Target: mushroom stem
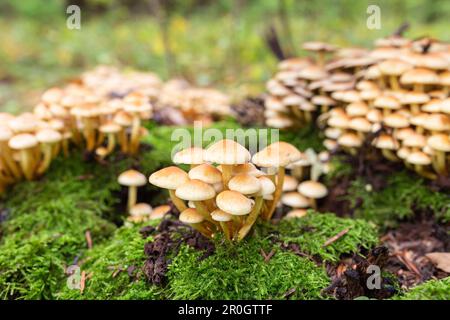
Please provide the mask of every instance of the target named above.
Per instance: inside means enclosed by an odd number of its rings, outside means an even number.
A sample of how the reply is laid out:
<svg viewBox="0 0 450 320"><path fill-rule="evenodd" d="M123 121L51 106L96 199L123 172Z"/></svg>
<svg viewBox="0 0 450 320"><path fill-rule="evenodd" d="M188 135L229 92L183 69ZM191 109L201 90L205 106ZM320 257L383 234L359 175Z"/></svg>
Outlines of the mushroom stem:
<svg viewBox="0 0 450 320"><path fill-rule="evenodd" d="M69 155L69 139L63 139L63 141L61 142L64 155L67 158Z"/></svg>
<svg viewBox="0 0 450 320"><path fill-rule="evenodd" d="M397 157L391 150L387 149L382 149L382 153L385 158L389 160L394 162L398 162L400 160Z"/></svg>
<svg viewBox="0 0 450 320"><path fill-rule="evenodd" d="M400 89L399 84L397 80L397 77L393 75L392 74L389 78L390 85L391 87L394 91L398 91Z"/></svg>
<svg viewBox="0 0 450 320"><path fill-rule="evenodd" d="M119 141L121 148L122 153L127 153L128 151L128 139L127 134L125 126L120 132L119 137Z"/></svg>
<svg viewBox="0 0 450 320"><path fill-rule="evenodd" d="M414 103L412 104L411 105L411 112L414 114L419 114L420 112L420 108L418 104Z"/></svg>
<svg viewBox="0 0 450 320"><path fill-rule="evenodd" d="M304 111L304 114L306 122L308 123L312 122L312 115L310 111Z"/></svg>
<svg viewBox="0 0 450 320"><path fill-rule="evenodd" d="M276 208L276 206L278 202L281 197L283 182L284 184L285 168L283 167L279 167L278 169L278 173L276 187L273 198L273 200L269 209L266 216L266 220L270 220Z"/></svg>
<svg viewBox="0 0 450 320"><path fill-rule="evenodd" d="M317 202L315 198L308 198L312 208L315 210L317 210Z"/></svg>
<svg viewBox="0 0 450 320"><path fill-rule="evenodd" d="M141 123L141 122L140 118L138 114L134 114L133 117L131 133L130 142L130 146L129 151L131 154L135 154L138 150L139 146L139 136L140 138L139 131Z"/></svg>
<svg viewBox="0 0 450 320"><path fill-rule="evenodd" d="M415 164L415 171L420 175L426 178L433 180L434 180L438 177L433 173L425 170L424 166Z"/></svg>
<svg viewBox="0 0 450 320"><path fill-rule="evenodd" d="M182 212L187 209L187 207L183 200L182 200L175 195L175 190L170 190L169 188L169 193L171 200L175 206L178 210L180 212Z"/></svg>
<svg viewBox="0 0 450 320"><path fill-rule="evenodd" d="M224 190L228 190L228 183L231 178L232 172L232 165L226 165L222 164L222 174L223 186Z"/></svg>
<svg viewBox="0 0 450 320"><path fill-rule="evenodd" d="M43 159L38 168L37 171L38 174L41 175L48 169L51 163L52 157L52 145L48 144L42 144L42 151L44 155Z"/></svg>
<svg viewBox="0 0 450 320"><path fill-rule="evenodd" d="M231 235L229 227L227 222L220 222L220 225L227 240L230 241L231 241Z"/></svg>
<svg viewBox="0 0 450 320"><path fill-rule="evenodd" d="M115 134L113 133L109 133L108 136L107 153L109 154L113 152L116 144Z"/></svg>
<svg viewBox="0 0 450 320"><path fill-rule="evenodd" d="M438 173L442 175L446 175L447 171L446 164L446 159L445 152L437 150L434 150L435 154L435 161L432 163L435 164L435 169Z"/></svg>
<svg viewBox="0 0 450 320"><path fill-rule="evenodd" d="M136 204L137 200L137 187L135 186L131 186L129 187L128 198L128 211Z"/></svg>
<svg viewBox="0 0 450 320"><path fill-rule="evenodd" d="M33 179L33 171L32 150L28 149L25 149L20 151L20 165L24 174L25 178L30 181Z"/></svg>
<svg viewBox="0 0 450 320"><path fill-rule="evenodd" d="M194 201L194 204L196 209L199 213L203 215L206 220L213 223L213 224L217 225L217 222L212 219L208 210L204 202L200 201Z"/></svg>
<svg viewBox="0 0 450 320"><path fill-rule="evenodd" d="M251 229L254 224L256 221L261 211L262 206L264 201L262 196L258 196L255 200L255 204L250 213L247 217L243 225L238 232L238 241L240 241L245 238L245 237Z"/></svg>
<svg viewBox="0 0 450 320"><path fill-rule="evenodd" d="M85 118L84 121L84 132L85 138L87 141L87 147L86 147L88 151L94 151L96 143L95 138L95 132L93 127L92 122L90 118Z"/></svg>
<svg viewBox="0 0 450 320"><path fill-rule="evenodd" d="M191 227L199 232L203 235L208 238L211 238L211 234L210 231L205 228L202 223L197 223L195 224L189 224Z"/></svg>
<svg viewBox="0 0 450 320"><path fill-rule="evenodd" d="M303 172L304 174L303 166L297 166L293 168L292 171L293 176L294 176L300 180L304 179L303 178Z"/></svg>
<svg viewBox="0 0 450 320"><path fill-rule="evenodd" d="M5 166L9 169L16 179L21 179L22 175L21 171L19 167L12 157L12 152L7 145L3 144L1 150L1 155L4 160L5 164Z"/></svg>

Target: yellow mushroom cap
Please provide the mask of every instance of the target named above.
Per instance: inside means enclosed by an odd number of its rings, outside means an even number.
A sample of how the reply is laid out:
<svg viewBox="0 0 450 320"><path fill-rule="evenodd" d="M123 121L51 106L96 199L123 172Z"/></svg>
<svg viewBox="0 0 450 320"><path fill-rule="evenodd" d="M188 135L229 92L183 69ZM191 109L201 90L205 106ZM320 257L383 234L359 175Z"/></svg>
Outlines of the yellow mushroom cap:
<svg viewBox="0 0 450 320"><path fill-rule="evenodd" d="M259 177L265 175L265 173L258 169L257 169L255 165L251 163L244 163L246 164L242 164L234 166L233 169L232 173L233 175L244 174L253 175L251 176Z"/></svg>
<svg viewBox="0 0 450 320"><path fill-rule="evenodd" d="M171 207L168 205L162 205L153 209L153 210L150 214L149 219L150 217L150 220L156 219L160 219L164 217L164 215L165 215L171 211Z"/></svg>
<svg viewBox="0 0 450 320"><path fill-rule="evenodd" d="M427 165L431 164L431 158L425 153L421 151L416 151L410 153L407 158L406 161L412 164L419 165Z"/></svg>
<svg viewBox="0 0 450 320"><path fill-rule="evenodd" d="M309 202L308 198L307 198L298 192L293 191L295 192L288 192L283 194L281 198L281 202L285 205L295 208L306 208L310 206L310 202Z"/></svg>
<svg viewBox="0 0 450 320"><path fill-rule="evenodd" d="M282 191L292 191L297 189L299 183L297 179L296 178L292 176L287 175L284 177L283 188L282 186Z"/></svg>
<svg viewBox="0 0 450 320"><path fill-rule="evenodd" d="M398 59L388 59L378 64L378 67L381 72L386 75L399 76L409 70L413 67L412 65L408 63Z"/></svg>
<svg viewBox="0 0 450 320"><path fill-rule="evenodd" d="M305 181L301 183L300 184L298 188L299 193L309 198L317 199L325 197L328 193L328 191L326 187L322 184L321 183L316 181L311 180L309 181Z"/></svg>
<svg viewBox="0 0 450 320"><path fill-rule="evenodd" d="M345 109L348 116L353 117L357 117L364 116L368 113L369 109L369 108L366 103L365 103L361 101L357 101L359 102L354 102L349 104Z"/></svg>
<svg viewBox="0 0 450 320"><path fill-rule="evenodd" d="M184 223L189 224L195 224L200 223L204 221L204 218L202 214L198 213L196 209L190 208L189 208L180 213L179 220Z"/></svg>
<svg viewBox="0 0 450 320"><path fill-rule="evenodd" d="M389 135L385 134L381 134L376 138L374 139L373 143L377 148L381 149L396 150L398 147L398 142L396 142L394 138Z"/></svg>
<svg viewBox="0 0 450 320"><path fill-rule="evenodd" d="M448 135L444 134L435 134L430 137L427 142L428 146L435 150L445 152L450 152L450 139Z"/></svg>
<svg viewBox="0 0 450 320"><path fill-rule="evenodd" d="M189 180L188 174L180 168L174 166L170 166L162 169L151 174L149 178L149 182L154 185L158 187L173 190L177 189L181 185L185 183Z"/></svg>
<svg viewBox="0 0 450 320"><path fill-rule="evenodd" d="M30 148L34 147L38 145L38 141L34 135L24 133L26 134L19 134L14 136L9 140L8 144L11 149L17 150L21 150Z"/></svg>
<svg viewBox="0 0 450 320"><path fill-rule="evenodd" d="M130 215L135 216L143 216L150 215L152 212L152 208L149 204L145 203L139 203L137 204L136 204L130 208Z"/></svg>
<svg viewBox="0 0 450 320"><path fill-rule="evenodd" d="M253 176L246 174L239 174L230 179L230 180L228 184L229 189L232 190L237 191L245 195L253 194L259 192L261 189L261 183L259 179Z"/></svg>
<svg viewBox="0 0 450 320"><path fill-rule="evenodd" d="M384 122L386 126L393 128L404 128L409 126L410 124L407 118L404 116L398 113L394 113L389 115L388 115L383 118L383 122Z"/></svg>
<svg viewBox="0 0 450 320"><path fill-rule="evenodd" d="M222 173L215 167L209 164L205 163L192 168L189 172L188 175L190 179L195 179L200 180L209 184L214 184L218 183L222 181Z"/></svg>
<svg viewBox="0 0 450 320"><path fill-rule="evenodd" d="M128 127L132 125L132 118L127 112L123 111L118 111L120 112L117 112L113 119L113 121L123 127Z"/></svg>
<svg viewBox="0 0 450 320"><path fill-rule="evenodd" d="M411 152L409 148L405 147L401 147L397 152L397 156L401 159L406 160L408 156L409 156Z"/></svg>
<svg viewBox="0 0 450 320"><path fill-rule="evenodd" d="M296 161L300 159L302 154L297 148L290 144L285 142L275 142L265 148L259 152L253 155L252 162L256 165L262 167L285 167L291 163Z"/></svg>
<svg viewBox="0 0 450 320"><path fill-rule="evenodd" d="M305 209L295 209L288 212L285 217L287 219L295 218L299 218L303 217L307 215L307 210Z"/></svg>
<svg viewBox="0 0 450 320"><path fill-rule="evenodd" d="M200 180L188 180L188 181L178 186L175 192L176 196L183 200L196 201L202 201L211 199L215 197L216 193L212 186Z"/></svg>
<svg viewBox="0 0 450 320"><path fill-rule="evenodd" d="M359 136L353 133L349 132L347 133L345 133L338 138L337 143L342 146L352 148L359 147L361 146L363 141L362 140Z"/></svg>
<svg viewBox="0 0 450 320"><path fill-rule="evenodd" d="M236 191L230 190L226 190L217 195L216 201L217 205L220 209L233 215L247 215L252 209L254 202L246 197L242 194Z"/></svg>
<svg viewBox="0 0 450 320"><path fill-rule="evenodd" d="M425 119L423 124L424 128L425 128L432 131L449 131L450 129L450 118L447 116L443 114L431 114Z"/></svg>
<svg viewBox="0 0 450 320"><path fill-rule="evenodd" d="M273 194L275 192L276 188L274 184L271 179L265 176L262 176L258 178L261 184L261 188L260 193L261 195L266 196Z"/></svg>
<svg viewBox="0 0 450 320"><path fill-rule="evenodd" d="M384 95L385 96L381 96L375 99L374 104L374 106L378 108L391 109L398 109L401 107L400 103L397 98L396 98L392 96Z"/></svg>
<svg viewBox="0 0 450 320"><path fill-rule="evenodd" d="M410 70L406 72L401 76L400 81L401 83L406 85L411 84L434 84L439 83L439 77L435 72L428 69L422 68L416 68Z"/></svg>
<svg viewBox="0 0 450 320"><path fill-rule="evenodd" d="M248 150L237 142L228 139L224 139L217 142L210 146L206 151L206 160L214 163L227 165L231 165L242 164L250 161L251 156Z"/></svg>
<svg viewBox="0 0 450 320"><path fill-rule="evenodd" d="M426 137L421 134L415 133L414 131L414 133L410 135L403 140L403 145L407 147L411 147L420 148L424 147L426 144Z"/></svg>
<svg viewBox="0 0 450 320"><path fill-rule="evenodd" d="M39 142L43 143L50 144L56 143L62 140L62 135L57 131L50 129L42 129L36 133L36 138Z"/></svg>
<svg viewBox="0 0 450 320"><path fill-rule="evenodd" d="M119 175L118 180L119 184L126 186L142 186L146 184L147 182L145 175L135 170L130 169L124 172Z"/></svg>
<svg viewBox="0 0 450 320"><path fill-rule="evenodd" d="M173 158L173 162L177 164L189 164L198 165L203 163L204 162L205 154L205 150L201 148L197 147L192 147L180 151L175 154Z"/></svg>
<svg viewBox="0 0 450 320"><path fill-rule="evenodd" d="M365 118L363 117L357 117L352 119L351 119L349 123L349 128L359 132L370 132L372 124Z"/></svg>
<svg viewBox="0 0 450 320"><path fill-rule="evenodd" d="M214 221L223 222L227 222L232 220L232 215L222 210L218 209L215 209L211 214L211 216Z"/></svg>

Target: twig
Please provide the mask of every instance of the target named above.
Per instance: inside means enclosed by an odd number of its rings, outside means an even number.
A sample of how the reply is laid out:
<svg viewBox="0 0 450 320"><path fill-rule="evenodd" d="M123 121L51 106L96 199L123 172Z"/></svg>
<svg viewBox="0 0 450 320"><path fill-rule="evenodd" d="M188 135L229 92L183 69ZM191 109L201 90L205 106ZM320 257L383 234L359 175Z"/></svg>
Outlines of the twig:
<svg viewBox="0 0 450 320"><path fill-rule="evenodd" d="M85 236L87 244L88 249L92 249L92 245L93 246L91 234L89 230L88 229L85 233Z"/></svg>
<svg viewBox="0 0 450 320"><path fill-rule="evenodd" d="M84 271L83 270L81 274L80 285L80 292L82 295L85 288L86 276L86 272Z"/></svg>
<svg viewBox="0 0 450 320"><path fill-rule="evenodd" d="M325 242L322 246L322 247L326 247L326 246L330 245L341 238L343 236L349 232L350 228L346 228L334 236L330 238L326 241Z"/></svg>
<svg viewBox="0 0 450 320"><path fill-rule="evenodd" d="M266 263L270 261L270 260L274 255L275 254L275 250L273 248L267 255L265 252L261 247L260 252L264 259L265 264Z"/></svg>

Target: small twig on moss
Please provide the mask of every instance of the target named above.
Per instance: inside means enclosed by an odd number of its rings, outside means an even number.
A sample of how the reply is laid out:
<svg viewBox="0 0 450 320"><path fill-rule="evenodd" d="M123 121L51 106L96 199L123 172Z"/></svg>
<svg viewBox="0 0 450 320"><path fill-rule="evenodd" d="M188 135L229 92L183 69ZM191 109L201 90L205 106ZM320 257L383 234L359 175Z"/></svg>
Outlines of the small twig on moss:
<svg viewBox="0 0 450 320"><path fill-rule="evenodd" d="M81 274L80 287L80 294L83 294L83 292L85 288L86 276L86 272L84 271L83 270Z"/></svg>
<svg viewBox="0 0 450 320"><path fill-rule="evenodd" d="M334 236L330 238L326 241L325 242L322 246L322 247L326 247L326 246L330 245L336 241L349 232L350 228L346 228Z"/></svg>
<svg viewBox="0 0 450 320"><path fill-rule="evenodd" d="M88 249L92 249L93 244L91 234L89 230L88 229L85 233L85 236L87 244Z"/></svg>
<svg viewBox="0 0 450 320"><path fill-rule="evenodd" d="M294 288L292 288L290 289L284 293L284 297L287 298L288 298L293 295L296 291L296 289Z"/></svg>
<svg viewBox="0 0 450 320"><path fill-rule="evenodd" d="M262 256L263 256L264 260L265 263L269 262L272 257L274 256L275 252L275 250L273 249L268 253L266 254L264 250L261 247L260 252Z"/></svg>

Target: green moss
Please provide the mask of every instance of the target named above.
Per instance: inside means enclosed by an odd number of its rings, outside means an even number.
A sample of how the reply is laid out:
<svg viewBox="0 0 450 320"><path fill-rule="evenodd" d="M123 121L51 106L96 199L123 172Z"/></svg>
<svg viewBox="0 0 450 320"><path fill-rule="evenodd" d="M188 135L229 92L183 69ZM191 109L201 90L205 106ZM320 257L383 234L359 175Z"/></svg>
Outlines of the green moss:
<svg viewBox="0 0 450 320"><path fill-rule="evenodd" d="M399 300L450 300L450 277L438 280L431 280L417 286L411 289L402 295L396 296L392 299Z"/></svg>
<svg viewBox="0 0 450 320"><path fill-rule="evenodd" d="M137 225L120 227L114 234L113 237L90 251L86 251L81 258L82 263L80 265L81 270L93 275L86 280L85 289L82 295L79 290L71 289L64 285L62 286L61 291L56 297L60 299L154 299L161 298L163 290L147 283L142 272L142 267L145 259L144 250L144 246L146 242L151 241L151 238L144 239L138 231L143 225L139 224ZM133 276L129 276L127 270L130 267L134 267ZM154 221L144 225L155 225L160 221Z"/></svg>
<svg viewBox="0 0 450 320"><path fill-rule="evenodd" d="M317 255L325 261L330 261L334 262L338 261L341 255L345 253L353 253L358 252L361 247L366 248L370 248L378 243L377 230L374 225L363 220L357 219L340 218L332 214L320 214L310 210L306 217L294 219L282 220L277 230L279 234L280 240L286 243L295 243L299 245L301 251L313 255ZM327 246L323 246L326 241L346 229L350 230L338 240Z"/></svg>
<svg viewBox="0 0 450 320"><path fill-rule="evenodd" d="M253 238L234 246L218 245L214 254L204 260L199 260L201 254L184 245L169 267L169 298L176 299L284 299L286 292L295 289L290 298L295 299L315 299L322 298L320 291L330 283L324 270L316 265L308 259L299 257L291 253L282 251L274 246L275 255L266 263L260 253L261 248L268 253L272 246L267 239Z"/></svg>
<svg viewBox="0 0 450 320"><path fill-rule="evenodd" d="M361 179L355 180L350 188L347 198L354 207L358 200L362 205L355 210L356 216L362 218L373 221L380 225L391 227L395 225L398 220L414 216L415 210L431 210L437 219L445 222L450 220L450 198L447 194L432 191L426 184L425 180L409 172L403 171L402 172L394 173L387 178L387 186L378 192L370 191L365 187L366 183Z"/></svg>

